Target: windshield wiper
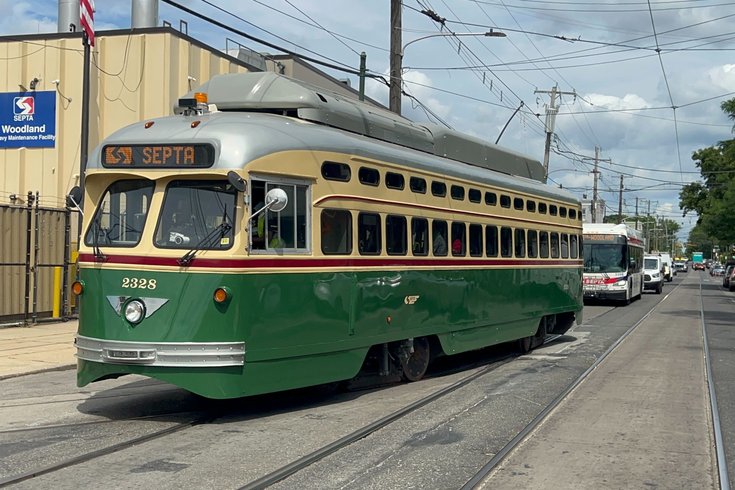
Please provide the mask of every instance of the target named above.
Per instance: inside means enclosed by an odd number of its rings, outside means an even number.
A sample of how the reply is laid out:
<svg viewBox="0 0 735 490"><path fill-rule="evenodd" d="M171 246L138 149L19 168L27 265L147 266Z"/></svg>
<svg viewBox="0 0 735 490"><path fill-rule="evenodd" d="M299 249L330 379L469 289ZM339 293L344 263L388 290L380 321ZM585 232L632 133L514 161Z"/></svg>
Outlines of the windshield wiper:
<svg viewBox="0 0 735 490"><path fill-rule="evenodd" d="M232 224L228 223L228 218L225 205L223 216L223 222L217 226L198 242L194 247L184 254L181 258L177 259L177 263L182 266L189 266L196 256L197 252L206 247L210 248L217 240L221 240L232 228Z"/></svg>
<svg viewBox="0 0 735 490"><path fill-rule="evenodd" d="M99 233L101 229L99 216L96 216L93 221L93 225L92 232L93 230L92 244L94 257L96 262L103 262L107 260L107 256L102 253L100 249L98 241L99 239Z"/></svg>

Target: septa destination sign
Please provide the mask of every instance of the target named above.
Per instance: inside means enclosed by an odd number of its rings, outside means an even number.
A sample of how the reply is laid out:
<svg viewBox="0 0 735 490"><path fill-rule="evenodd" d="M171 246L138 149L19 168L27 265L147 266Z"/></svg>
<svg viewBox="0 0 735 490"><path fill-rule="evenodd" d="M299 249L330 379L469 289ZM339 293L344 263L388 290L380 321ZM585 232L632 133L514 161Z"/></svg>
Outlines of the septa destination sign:
<svg viewBox="0 0 735 490"><path fill-rule="evenodd" d="M119 168L117 167L176 168L182 167L203 168L211 167L214 162L214 148L208 144L167 144L165 145L108 145L103 148L102 157L102 163L104 167Z"/></svg>

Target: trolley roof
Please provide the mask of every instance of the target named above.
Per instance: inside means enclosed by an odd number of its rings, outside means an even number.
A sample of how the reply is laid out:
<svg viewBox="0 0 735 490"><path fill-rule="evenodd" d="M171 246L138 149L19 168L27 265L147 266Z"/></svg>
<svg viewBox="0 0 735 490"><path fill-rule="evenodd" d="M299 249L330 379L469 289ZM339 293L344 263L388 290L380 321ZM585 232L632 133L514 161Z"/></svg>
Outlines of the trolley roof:
<svg viewBox="0 0 735 490"><path fill-rule="evenodd" d="M206 92L210 103L215 104L221 111L251 111L284 112L301 119L331 126L351 132L488 169L545 182L545 173L541 163L531 158L468 135L436 125L413 122L394 113L294 79L270 72L216 75L185 97L193 97L195 92Z"/></svg>

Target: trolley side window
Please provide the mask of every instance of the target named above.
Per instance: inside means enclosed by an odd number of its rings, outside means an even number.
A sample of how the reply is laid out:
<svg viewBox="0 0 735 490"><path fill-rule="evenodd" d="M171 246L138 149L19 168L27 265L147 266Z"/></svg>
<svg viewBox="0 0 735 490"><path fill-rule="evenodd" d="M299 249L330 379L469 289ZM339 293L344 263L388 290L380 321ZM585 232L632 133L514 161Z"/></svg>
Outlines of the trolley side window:
<svg viewBox="0 0 735 490"><path fill-rule="evenodd" d="M146 180L121 180L110 185L103 196L85 236L85 245L90 246L132 247L138 244L147 218L150 202L154 187L154 182Z"/></svg>
<svg viewBox="0 0 735 490"><path fill-rule="evenodd" d="M515 248L514 252L516 258L524 258L526 254L526 230L518 228L515 231L515 238L514 242Z"/></svg>
<svg viewBox="0 0 735 490"><path fill-rule="evenodd" d="M407 221L404 216L388 215L386 218L386 251L388 255L406 255L407 251Z"/></svg>
<svg viewBox="0 0 735 490"><path fill-rule="evenodd" d="M469 248L470 256L475 257L482 257L483 253L483 230L482 225L476 224L470 224L469 229Z"/></svg>
<svg viewBox="0 0 735 490"><path fill-rule="evenodd" d="M350 211L335 209L324 209L321 213L321 249L323 254L328 255L349 255L352 251L352 216Z"/></svg>
<svg viewBox="0 0 735 490"><path fill-rule="evenodd" d="M434 256L446 256L448 252L448 248L447 244L448 240L448 229L446 221L438 220L432 220L432 248Z"/></svg>
<svg viewBox="0 0 735 490"><path fill-rule="evenodd" d="M162 248L183 249L229 249L232 245L237 190L226 181L208 181L180 180L171 182L166 189L161 213L154 238L155 246Z"/></svg>
<svg viewBox="0 0 735 490"><path fill-rule="evenodd" d="M535 230L528 230L527 234L528 250L528 258L536 258L538 255L538 232Z"/></svg>
<svg viewBox="0 0 735 490"><path fill-rule="evenodd" d="M273 189L281 189L286 193L288 201L286 206L281 212L276 212L269 209L257 215L250 223L251 250L274 253L284 251L302 253L308 250L309 242L308 238L310 231L309 224L309 186L305 184L295 183L285 181L269 181L254 179L251 182L251 193L250 200L253 205L251 215L264 207L266 194Z"/></svg>
<svg viewBox="0 0 735 490"><path fill-rule="evenodd" d="M411 221L412 248L414 256L424 256L428 255L428 248L429 244L428 237L428 220L421 218L413 218Z"/></svg>
<svg viewBox="0 0 735 490"><path fill-rule="evenodd" d="M551 258L559 258L560 256L559 237L559 233L553 232L549 235L551 235L550 245L551 249Z"/></svg>
<svg viewBox="0 0 735 490"><path fill-rule="evenodd" d="M360 213L358 216L358 246L360 255L378 255L381 251L381 218L379 214L369 213Z"/></svg>
<svg viewBox="0 0 735 490"><path fill-rule="evenodd" d="M500 249L502 257L512 257L512 244L513 240L512 233L512 229L508 227L501 227L500 240Z"/></svg>
<svg viewBox="0 0 735 490"><path fill-rule="evenodd" d="M549 258L549 241L548 232L540 232L540 247L539 258Z"/></svg>
<svg viewBox="0 0 735 490"><path fill-rule="evenodd" d="M452 256L466 256L466 227L465 223L461 222L453 222L451 227L452 237Z"/></svg>
<svg viewBox="0 0 735 490"><path fill-rule="evenodd" d="M487 225L485 229L486 255L488 257L498 257L498 230L496 226L492 225Z"/></svg>
<svg viewBox="0 0 735 490"><path fill-rule="evenodd" d="M579 252L578 246L579 248L578 236L576 235L570 235L570 244L571 242L570 251L570 258L575 259L579 257L578 251Z"/></svg>

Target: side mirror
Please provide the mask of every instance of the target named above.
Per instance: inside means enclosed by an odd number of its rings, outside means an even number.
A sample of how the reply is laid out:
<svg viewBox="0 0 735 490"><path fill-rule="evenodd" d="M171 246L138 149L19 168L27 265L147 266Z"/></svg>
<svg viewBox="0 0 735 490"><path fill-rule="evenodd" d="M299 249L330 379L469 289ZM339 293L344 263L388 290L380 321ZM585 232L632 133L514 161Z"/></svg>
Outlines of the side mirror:
<svg viewBox="0 0 735 490"><path fill-rule="evenodd" d="M246 184L240 175L233 171L229 171L227 175L228 182L239 192L244 192L246 189Z"/></svg>
<svg viewBox="0 0 735 490"><path fill-rule="evenodd" d="M288 202L288 197L285 191L279 188L276 188L271 190L266 194L265 199L265 207L275 212L280 212L287 206Z"/></svg>
<svg viewBox="0 0 735 490"><path fill-rule="evenodd" d="M82 189L78 186L74 186L66 197L66 206L69 208L81 209L79 205L81 203L82 195Z"/></svg>

